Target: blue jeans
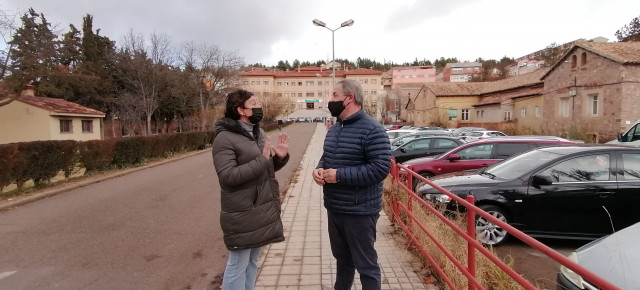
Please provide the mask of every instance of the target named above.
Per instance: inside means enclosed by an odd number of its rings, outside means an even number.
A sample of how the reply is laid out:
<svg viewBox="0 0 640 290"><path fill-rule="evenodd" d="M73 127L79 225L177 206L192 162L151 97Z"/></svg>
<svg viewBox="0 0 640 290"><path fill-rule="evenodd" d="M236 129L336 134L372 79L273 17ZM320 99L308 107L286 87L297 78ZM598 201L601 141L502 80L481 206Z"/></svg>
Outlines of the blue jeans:
<svg viewBox="0 0 640 290"><path fill-rule="evenodd" d="M234 251L229 251L228 263L224 272L223 281L221 289L224 290L253 290L256 282L257 275L258 259L260 254L261 248L253 248Z"/></svg>
<svg viewBox="0 0 640 290"><path fill-rule="evenodd" d="M377 290L381 289L381 273L378 261L377 251L375 249L374 244L376 240L376 225L380 214L368 215L351 215L328 212L328 229L331 249L337 265L336 280L334 286L334 290L350 290L353 283L356 268L359 273L363 290Z"/></svg>

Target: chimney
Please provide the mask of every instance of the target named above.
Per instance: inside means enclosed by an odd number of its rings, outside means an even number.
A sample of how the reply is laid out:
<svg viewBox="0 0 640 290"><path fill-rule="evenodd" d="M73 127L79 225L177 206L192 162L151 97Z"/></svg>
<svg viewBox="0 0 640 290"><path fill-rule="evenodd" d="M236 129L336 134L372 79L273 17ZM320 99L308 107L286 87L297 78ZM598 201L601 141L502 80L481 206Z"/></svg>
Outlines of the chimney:
<svg viewBox="0 0 640 290"><path fill-rule="evenodd" d="M33 85L30 83L29 83L25 85L25 87L20 94L20 96L31 96L31 97L35 96L34 92L35 93Z"/></svg>

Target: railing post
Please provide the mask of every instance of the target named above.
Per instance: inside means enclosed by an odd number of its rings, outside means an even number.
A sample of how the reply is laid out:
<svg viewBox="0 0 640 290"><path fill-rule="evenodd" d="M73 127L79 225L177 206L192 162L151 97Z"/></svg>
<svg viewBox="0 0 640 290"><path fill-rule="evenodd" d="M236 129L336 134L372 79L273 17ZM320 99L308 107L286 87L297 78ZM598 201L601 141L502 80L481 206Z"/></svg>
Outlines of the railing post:
<svg viewBox="0 0 640 290"><path fill-rule="evenodd" d="M395 184L398 178L398 176L397 171L398 171L394 156L393 158L392 156L391 161L391 170L392 180L392 184Z"/></svg>
<svg viewBox="0 0 640 290"><path fill-rule="evenodd" d="M467 214L466 212L467 222L467 234L474 240L476 239L475 220L476 213L474 209L470 208L467 208ZM475 278L476 276L476 264L475 249L471 242L467 242L468 252L468 256L467 267L470 274ZM475 204L475 199L473 195L468 195L466 199L470 204ZM468 290L475 290L475 285L469 281L468 284Z"/></svg>

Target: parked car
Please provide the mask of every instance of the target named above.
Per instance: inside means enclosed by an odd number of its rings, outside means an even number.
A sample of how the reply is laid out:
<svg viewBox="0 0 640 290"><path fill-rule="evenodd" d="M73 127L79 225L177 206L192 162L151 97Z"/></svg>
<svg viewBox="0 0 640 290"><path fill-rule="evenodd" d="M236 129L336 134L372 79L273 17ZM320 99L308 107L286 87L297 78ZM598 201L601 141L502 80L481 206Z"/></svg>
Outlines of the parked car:
<svg viewBox="0 0 640 290"><path fill-rule="evenodd" d="M630 226L610 235L594 241L577 249L568 256L569 259L602 278L622 289L628 289L637 288L640 283L640 249L637 247L638 237L640 237L640 223L636 223ZM598 289L594 285L566 267L561 266L557 276L558 289L578 290L583 289Z"/></svg>
<svg viewBox="0 0 640 290"><path fill-rule="evenodd" d="M640 148L611 145L574 145L540 148L518 155L479 171L445 175L433 179L434 183L463 198L473 194L477 206L497 218L534 237L547 237L579 239L593 239L607 235L640 221L640 213L635 205L640 204ZM507 232L483 218L478 218L476 222L477 237L485 244L496 245L503 243L509 237ZM454 201L427 184L418 188L418 193L427 200L444 206L448 210L464 210Z"/></svg>
<svg viewBox="0 0 640 290"><path fill-rule="evenodd" d="M432 130L429 130L425 131L417 131L413 133L406 134L392 140L391 141L391 149L394 149L408 142L409 141L417 138L433 136L448 136L447 132L442 131Z"/></svg>
<svg viewBox="0 0 640 290"><path fill-rule="evenodd" d="M460 136L460 134L464 132L477 131L483 131L487 130L486 128L476 127L462 127L455 129L452 133L451 131L451 136L455 136L454 137Z"/></svg>
<svg viewBox="0 0 640 290"><path fill-rule="evenodd" d="M401 126L399 125L385 125L389 127L385 127L387 131L388 130L395 130L400 129Z"/></svg>
<svg viewBox="0 0 640 290"><path fill-rule="evenodd" d="M508 136L502 132L498 131L492 131L486 130L484 131L468 131L460 133L459 138L465 141L466 142L471 142L483 139L494 137L499 137Z"/></svg>
<svg viewBox="0 0 640 290"><path fill-rule="evenodd" d="M440 131L445 130L441 127L431 126L426 126L424 127L418 127L415 129L420 130L438 130Z"/></svg>
<svg viewBox="0 0 640 290"><path fill-rule="evenodd" d="M456 138L446 136L438 137L433 136L431 137L424 137L411 140L391 151L391 156L395 158L397 163L402 163L408 160L421 157L430 156L441 154L446 152L453 148L457 147L464 142Z"/></svg>
<svg viewBox="0 0 640 290"><path fill-rule="evenodd" d="M397 130L393 130L387 131L387 135L388 135L390 140L392 140L404 135L417 132L415 131L417 130L411 130L399 129L395 129Z"/></svg>
<svg viewBox="0 0 640 290"><path fill-rule="evenodd" d="M507 139L489 138L470 143L465 144L439 156L414 159L402 164L406 166L411 165L414 171L424 177L428 178L437 175L460 171L479 169L496 163L514 155L544 146L565 145L572 145L576 143L568 141L561 141L544 139L524 138L519 139L513 138ZM413 179L414 187L420 182L416 179Z"/></svg>
<svg viewBox="0 0 640 290"><path fill-rule="evenodd" d="M620 133L617 138L617 140L613 140L606 143L608 144L620 144L636 146L640 146L640 120L638 120L635 124L630 127L625 133Z"/></svg>

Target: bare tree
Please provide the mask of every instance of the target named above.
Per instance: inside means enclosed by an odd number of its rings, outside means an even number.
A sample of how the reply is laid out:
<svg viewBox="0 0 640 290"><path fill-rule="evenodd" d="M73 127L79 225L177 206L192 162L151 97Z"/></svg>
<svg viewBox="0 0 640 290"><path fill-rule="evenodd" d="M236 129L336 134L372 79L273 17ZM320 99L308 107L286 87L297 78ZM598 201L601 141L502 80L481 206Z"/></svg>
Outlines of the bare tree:
<svg viewBox="0 0 640 290"><path fill-rule="evenodd" d="M234 52L221 50L218 46L211 44L197 44L193 42L188 42L183 44L179 56L180 65L186 68L190 66L194 68L192 80L194 85L199 87L200 114L201 130L207 130L210 119L206 112L210 112L212 108L224 103L226 94L231 90L235 88L238 81L238 77L241 69L244 64L244 60Z"/></svg>
<svg viewBox="0 0 640 290"><path fill-rule="evenodd" d="M9 43L13 36L14 32L16 29L16 22L18 18L18 13L12 14L9 13L5 10L0 10L0 36L2 39L3 44L0 50L0 58L1 63L0 72L0 80L4 79L4 78L8 71L7 66L8 68L9 61L14 44L13 43Z"/></svg>
<svg viewBox="0 0 640 290"><path fill-rule="evenodd" d="M288 105L288 101L280 95L271 95L266 93L257 99L259 99L263 109L264 122L265 124L274 121L279 116L284 115L287 109Z"/></svg>
<svg viewBox="0 0 640 290"><path fill-rule="evenodd" d="M130 30L123 38L123 48L121 48L119 63L124 76L129 82L131 89L131 94L122 94L121 97L134 98L140 105L134 107L143 112L146 119L146 135L151 134L151 124L152 116L158 107L160 90L166 82L167 74L170 64L173 59L171 49L171 42L168 36L156 34L155 32L150 35L150 42L148 45L142 36Z"/></svg>

